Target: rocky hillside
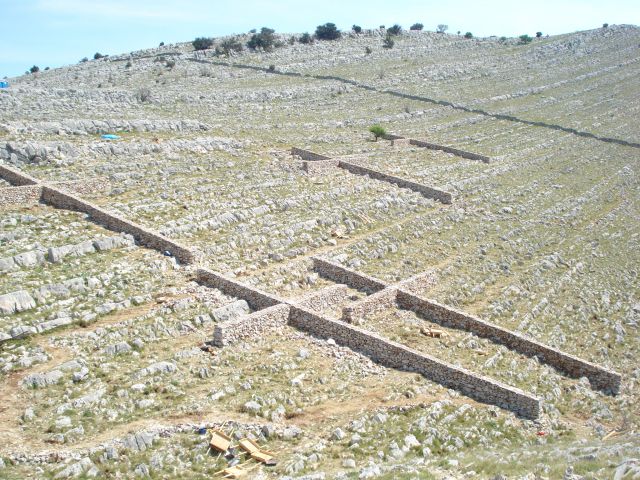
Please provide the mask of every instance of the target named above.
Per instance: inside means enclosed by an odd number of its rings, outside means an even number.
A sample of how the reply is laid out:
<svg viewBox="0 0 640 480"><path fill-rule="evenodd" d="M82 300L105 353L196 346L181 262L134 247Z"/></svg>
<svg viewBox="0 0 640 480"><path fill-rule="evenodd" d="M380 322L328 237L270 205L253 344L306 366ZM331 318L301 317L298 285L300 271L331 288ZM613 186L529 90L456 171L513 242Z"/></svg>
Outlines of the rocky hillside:
<svg viewBox="0 0 640 480"><path fill-rule="evenodd" d="M305 45L281 35L282 46L270 52L244 50L225 57L214 50L194 51L190 42L119 55L11 79L9 88L0 90L0 162L48 183L102 185L81 194L86 200L199 252L197 265L183 265L167 252L152 250L82 214L33 201L0 206L0 478L207 478L238 463L248 478L331 478L640 479L639 391L640 249L640 28L633 26L612 27L538 39L522 46L516 39L473 38L427 32L402 32L391 49L382 48L384 32L375 30ZM409 370L392 368L333 339L313 336L291 325L281 325L226 347L211 346L215 329L242 320L257 309L244 299L196 282L196 269L204 266L292 303L336 284L313 268L316 255L391 285L428 271L434 280L417 286L412 293L468 313L622 375L620 393L595 390L586 377L573 378L537 358L395 305L366 315L357 327L421 353L537 397L543 405L538 419L526 419ZM290 147L298 147L453 194L448 206L404 187L339 169L306 174ZM265 467L237 449L226 457L210 450L208 426L230 434L233 445L248 437L276 455L278 465ZM391 133L489 156L489 164L414 145L375 141L367 129L377 123ZM343 301L315 313L339 321L342 307L358 304L371 293L349 287ZM0 179L0 189L18 188Z"/></svg>

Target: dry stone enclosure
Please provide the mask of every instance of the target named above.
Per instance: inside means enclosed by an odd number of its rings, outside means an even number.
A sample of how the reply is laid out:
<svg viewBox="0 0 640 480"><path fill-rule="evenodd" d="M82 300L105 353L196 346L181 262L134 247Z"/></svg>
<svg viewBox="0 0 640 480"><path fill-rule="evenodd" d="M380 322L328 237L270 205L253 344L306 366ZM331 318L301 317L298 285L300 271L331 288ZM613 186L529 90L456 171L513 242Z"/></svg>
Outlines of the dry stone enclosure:
<svg viewBox="0 0 640 480"><path fill-rule="evenodd" d="M0 469L1 478L178 478L211 477L230 461L209 453L204 427L222 428L236 441L249 437L277 455L278 466L254 468L254 478L530 478L631 478L637 456L638 314L638 132L634 99L637 91L637 27L616 26L535 40L531 44L412 31L400 35L393 50L382 49L379 29L344 36L336 42L288 43L270 53L245 51L226 59L179 44L120 55L18 78L0 94L0 377L2 395ZM381 124L394 133L374 142L367 128ZM109 143L99 135L116 132L120 139Z"/></svg>

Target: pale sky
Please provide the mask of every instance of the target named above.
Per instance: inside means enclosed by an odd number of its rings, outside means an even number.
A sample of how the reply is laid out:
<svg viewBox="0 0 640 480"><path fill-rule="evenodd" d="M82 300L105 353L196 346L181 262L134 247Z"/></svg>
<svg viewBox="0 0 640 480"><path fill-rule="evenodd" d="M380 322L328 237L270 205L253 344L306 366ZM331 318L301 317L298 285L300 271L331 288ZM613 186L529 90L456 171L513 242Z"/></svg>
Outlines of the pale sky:
<svg viewBox="0 0 640 480"><path fill-rule="evenodd" d="M439 23L448 24L449 32L470 31L477 36L517 36L525 33L533 36L538 31L551 35L601 27L603 23L640 25L640 0L533 0L529 1L505 0L484 1L480 0L368 0L364 1L326 0L311 2L296 0L237 0L233 1L197 0L0 0L1 31L0 54L0 77L20 75L34 64L42 69L76 63L84 56L92 58L94 53L117 54L157 46L159 42L172 43L190 41L199 36L216 36L246 32L251 29L267 26L279 32L313 32L318 24L333 22L342 30L349 30L354 23L367 28L397 23L406 28L417 22L423 23L426 30L434 30Z"/></svg>

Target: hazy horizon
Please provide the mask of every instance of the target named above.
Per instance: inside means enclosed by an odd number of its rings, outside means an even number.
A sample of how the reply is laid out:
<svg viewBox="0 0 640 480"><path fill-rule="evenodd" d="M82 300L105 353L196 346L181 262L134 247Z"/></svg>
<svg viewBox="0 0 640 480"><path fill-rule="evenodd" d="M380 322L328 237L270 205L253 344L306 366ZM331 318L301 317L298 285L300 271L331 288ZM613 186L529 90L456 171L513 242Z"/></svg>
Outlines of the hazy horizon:
<svg viewBox="0 0 640 480"><path fill-rule="evenodd" d="M636 2L621 0L605 4L595 1L538 1L530 5L514 4L505 0L496 0L482 4L468 0L461 0L453 4L431 1L401 0L392 4L378 0L363 2L342 2L326 0L321 8L305 6L293 1L265 2L246 0L242 2L208 2L204 0L187 0L180 2L166 0L129 2L124 0L96 0L90 4L80 0L26 0L19 3L8 0L0 0L0 4L5 20L5 42L0 54L0 77L13 77L21 75L33 65L55 68L76 63L83 57L92 58L95 52L112 55L158 46L160 42L170 43L187 42L199 36L214 37L246 32L253 28L268 26L280 33L312 33L319 24L333 22L342 30L349 30L354 23L368 29L397 23L406 28L417 22L423 23L426 30L434 30L439 23L448 24L450 33L471 31L476 36L484 37L492 35L513 37L523 34L534 35L538 30L550 36L601 27L602 23L640 25L640 5Z"/></svg>

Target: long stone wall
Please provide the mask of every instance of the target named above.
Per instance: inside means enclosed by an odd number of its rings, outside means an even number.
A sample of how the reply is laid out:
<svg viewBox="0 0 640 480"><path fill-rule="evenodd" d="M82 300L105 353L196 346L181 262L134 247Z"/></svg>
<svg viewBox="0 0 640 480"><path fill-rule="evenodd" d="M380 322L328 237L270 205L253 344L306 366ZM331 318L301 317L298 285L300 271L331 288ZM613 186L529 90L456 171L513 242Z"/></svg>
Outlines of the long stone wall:
<svg viewBox="0 0 640 480"><path fill-rule="evenodd" d="M337 320L329 319L297 306L291 306L289 323L297 328L320 338L331 338L338 343L368 356L386 367L421 373L427 378L450 388L455 389L468 396L481 402L493 404L512 411L524 417L534 419L538 417L540 412L540 400L518 389L487 378L476 375L469 371L446 363L356 327Z"/></svg>
<svg viewBox="0 0 640 480"><path fill-rule="evenodd" d="M488 338L524 355L537 357L543 362L574 378L587 377L593 388L616 394L620 391L621 375L615 372L603 368L535 341L527 339L521 335L502 328L470 315L430 300L425 299L400 290L397 296L399 307L411 310L429 319L445 326L461 329L471 332L481 337Z"/></svg>
<svg viewBox="0 0 640 480"><path fill-rule="evenodd" d="M21 204L29 205L36 204L40 201L42 193L42 185L22 185L24 186L5 187L0 189L0 205Z"/></svg>
<svg viewBox="0 0 640 480"><path fill-rule="evenodd" d="M197 281L202 284L217 289L230 296L246 300L250 307L255 310L260 310L286 302L284 300L255 288L246 285L236 280L221 274L204 268L197 269Z"/></svg>
<svg viewBox="0 0 640 480"><path fill-rule="evenodd" d="M15 186L35 185L39 183L38 180L28 175L23 173L16 169L12 168L5 164L0 164L0 177Z"/></svg>
<svg viewBox="0 0 640 480"><path fill-rule="evenodd" d="M452 197L451 193L430 187L387 174L368 168L341 160L338 166L354 174L368 176L374 179L383 181L394 184L402 188L406 188L417 192L428 198L432 198L445 204L452 204Z"/></svg>
<svg viewBox="0 0 640 480"><path fill-rule="evenodd" d="M332 158L330 157L319 154L306 150L294 147L291 147L291 155L300 157L302 160L313 161L317 161L328 160Z"/></svg>
<svg viewBox="0 0 640 480"><path fill-rule="evenodd" d="M140 226L119 216L109 212L68 192L43 184L42 201L55 207L83 212L87 214L96 222L108 229L118 232L123 232L131 234L139 244L163 252L167 251L182 263L191 263L195 261L195 254L189 249L149 229Z"/></svg>
<svg viewBox="0 0 640 480"><path fill-rule="evenodd" d="M374 293L388 287L386 283L372 277L356 272L353 270L319 257L312 257L313 265L314 270L323 277L334 282L345 284L357 290L361 290L370 293Z"/></svg>
<svg viewBox="0 0 640 480"><path fill-rule="evenodd" d="M235 320L224 322L215 326L213 341L214 345L221 347L235 343L244 340L254 338L277 331L277 329L287 325L290 311L290 306L287 304L277 304L241 317Z"/></svg>
<svg viewBox="0 0 640 480"><path fill-rule="evenodd" d="M490 163L490 157L446 146L436 144L424 141L413 139L409 139L409 143L413 145L434 150L438 150L453 154L460 157L473 160L479 160L485 163Z"/></svg>

